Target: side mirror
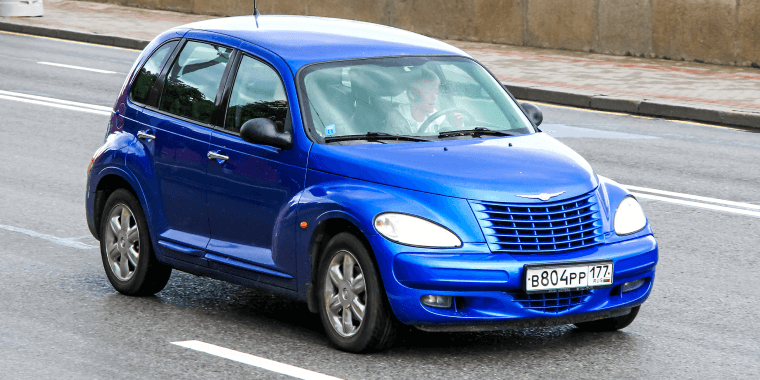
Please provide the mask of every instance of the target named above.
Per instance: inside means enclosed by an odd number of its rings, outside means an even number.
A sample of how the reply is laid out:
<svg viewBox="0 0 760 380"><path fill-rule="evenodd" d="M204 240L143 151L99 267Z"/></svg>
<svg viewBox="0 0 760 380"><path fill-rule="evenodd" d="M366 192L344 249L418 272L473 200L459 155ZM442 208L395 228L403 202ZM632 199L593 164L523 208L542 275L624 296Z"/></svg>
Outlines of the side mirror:
<svg viewBox="0 0 760 380"><path fill-rule="evenodd" d="M240 131L240 135L243 140L250 143L273 146L285 150L292 148L292 135L288 132L280 132L273 120L266 118L256 118L247 121L243 124Z"/></svg>
<svg viewBox="0 0 760 380"><path fill-rule="evenodd" d="M535 126L539 126L543 120L543 115L541 110L537 106L527 102L523 102L525 103L520 103L521 108L522 108L528 117L534 124Z"/></svg>

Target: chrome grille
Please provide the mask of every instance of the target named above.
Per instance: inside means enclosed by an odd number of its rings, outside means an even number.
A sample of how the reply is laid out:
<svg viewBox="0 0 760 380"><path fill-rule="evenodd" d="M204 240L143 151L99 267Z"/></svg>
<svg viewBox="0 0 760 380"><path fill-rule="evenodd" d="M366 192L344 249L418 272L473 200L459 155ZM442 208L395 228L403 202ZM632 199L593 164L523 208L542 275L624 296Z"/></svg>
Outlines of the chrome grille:
<svg viewBox="0 0 760 380"><path fill-rule="evenodd" d="M533 293L512 293L513 301L518 303L524 308L546 313L557 314L571 309L586 302L593 293L593 290L586 290L561 292L551 293L541 293L537 294Z"/></svg>
<svg viewBox="0 0 760 380"><path fill-rule="evenodd" d="M507 203L476 201L469 202L478 220L492 252L497 253L516 253L531 254L560 252L583 248L602 243L602 224L597 197L594 191L580 196L560 201L539 203Z"/></svg>

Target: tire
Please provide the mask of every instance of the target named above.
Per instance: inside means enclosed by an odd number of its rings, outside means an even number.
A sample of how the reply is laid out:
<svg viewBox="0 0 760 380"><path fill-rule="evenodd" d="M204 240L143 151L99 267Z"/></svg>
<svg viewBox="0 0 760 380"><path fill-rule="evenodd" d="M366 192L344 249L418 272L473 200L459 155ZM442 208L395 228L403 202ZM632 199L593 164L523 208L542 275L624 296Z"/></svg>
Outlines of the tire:
<svg viewBox="0 0 760 380"><path fill-rule="evenodd" d="M358 238L349 233L340 233L332 238L327 244L320 259L316 280L319 315L326 333L330 341L338 348L344 351L359 353L381 350L390 347L395 340L397 323L388 303L377 268L367 248Z"/></svg>
<svg viewBox="0 0 760 380"><path fill-rule="evenodd" d="M118 189L112 193L106 202L101 220L100 230L101 234L100 246L101 256L106 274L113 287L122 294L133 296L141 296L152 295L162 290L170 279L172 267L159 263L153 251L147 223L142 209L139 202L133 194L125 189ZM124 219L128 220L125 225Z"/></svg>
<svg viewBox="0 0 760 380"><path fill-rule="evenodd" d="M604 332L620 330L630 325L634 320L639 312L640 306L637 306L632 308L629 314L621 316L586 322L576 323L575 326L582 331L591 332Z"/></svg>

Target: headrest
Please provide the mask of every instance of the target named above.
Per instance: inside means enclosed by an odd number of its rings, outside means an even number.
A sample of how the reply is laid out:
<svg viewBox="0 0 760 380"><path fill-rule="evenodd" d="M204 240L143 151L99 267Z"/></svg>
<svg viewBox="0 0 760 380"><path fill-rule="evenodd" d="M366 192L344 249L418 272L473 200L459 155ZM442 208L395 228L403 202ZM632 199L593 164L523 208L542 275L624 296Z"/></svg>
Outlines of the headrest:
<svg viewBox="0 0 760 380"><path fill-rule="evenodd" d="M401 79L404 73L403 68L381 67L367 65L350 68L349 74L352 90L357 93L365 92L370 96L396 96L405 91L405 86Z"/></svg>

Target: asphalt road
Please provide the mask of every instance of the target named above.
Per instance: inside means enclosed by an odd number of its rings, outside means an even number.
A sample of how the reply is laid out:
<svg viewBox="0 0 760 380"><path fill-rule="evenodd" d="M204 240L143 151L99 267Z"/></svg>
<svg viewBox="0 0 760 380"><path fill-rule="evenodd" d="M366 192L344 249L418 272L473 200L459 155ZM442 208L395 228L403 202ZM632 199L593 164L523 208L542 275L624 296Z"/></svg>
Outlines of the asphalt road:
<svg viewBox="0 0 760 380"><path fill-rule="evenodd" d="M580 333L570 326L489 333L407 333L395 347L385 352L358 356L333 350L323 333L317 315L308 313L305 305L260 291L174 271L168 286L155 297L133 298L116 294L106 279L95 240L89 235L84 214L85 173L90 157L102 142L108 116L0 98L0 379L78 379L291 378L274 372L180 347L170 342L197 340L345 379L628 378L760 378L760 306L758 252L760 217L731 212L760 204L760 134L670 121L544 106L544 129L583 155L598 173L626 185L747 203L722 211L682 204L639 197L660 243L660 259L653 293L630 328L614 333ZM138 52L91 45L0 33L0 90L111 107ZM42 64L38 62L73 65L116 72L99 73Z"/></svg>

